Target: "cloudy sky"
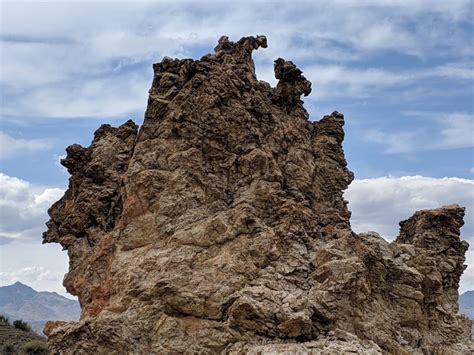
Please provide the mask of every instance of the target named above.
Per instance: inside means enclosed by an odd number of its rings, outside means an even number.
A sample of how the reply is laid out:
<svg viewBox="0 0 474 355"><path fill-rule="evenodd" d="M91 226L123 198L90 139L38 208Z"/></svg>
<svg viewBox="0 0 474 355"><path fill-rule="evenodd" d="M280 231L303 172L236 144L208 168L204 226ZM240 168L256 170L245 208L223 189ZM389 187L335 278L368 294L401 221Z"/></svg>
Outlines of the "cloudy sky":
<svg viewBox="0 0 474 355"><path fill-rule="evenodd" d="M83 1L29 2L0 0L0 267L0 286L19 280L41 290L52 290L65 294L61 284L68 258L58 245L40 245L47 207L61 196L67 184L68 174L58 163L66 146L73 143L89 145L94 130L102 123L120 124L131 118L141 123L152 78L152 63L160 61L163 56L199 58L212 50L220 36L225 34L236 40L245 35L266 34L270 48L257 50L254 55L258 77L273 84L273 60L279 57L294 61L313 84L313 93L304 101L313 121L337 109L346 115L346 155L356 179L345 195L353 212L352 225L357 232L376 230L389 240L397 235L399 221L408 217L416 210L457 202L467 208L463 237L474 245L473 78L473 0L430 1L416 0L378 1L248 2L133 2ZM462 280L462 291L474 288L474 249L468 253L468 268Z"/></svg>

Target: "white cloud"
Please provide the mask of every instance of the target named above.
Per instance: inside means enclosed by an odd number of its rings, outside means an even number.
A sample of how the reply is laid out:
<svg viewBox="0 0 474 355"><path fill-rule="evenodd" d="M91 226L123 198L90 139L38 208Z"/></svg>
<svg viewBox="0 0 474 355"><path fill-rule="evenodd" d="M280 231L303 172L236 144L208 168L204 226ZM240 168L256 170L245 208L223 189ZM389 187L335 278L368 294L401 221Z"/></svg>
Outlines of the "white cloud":
<svg viewBox="0 0 474 355"><path fill-rule="evenodd" d="M20 91L26 88L58 82L65 79L67 71L78 74L79 67L72 65L71 49L71 44L64 43L24 42L13 42L2 40L0 44L2 68L0 79L0 83L11 89ZM41 58L41 62L33 61L34 57ZM84 55L81 59L84 60Z"/></svg>
<svg viewBox="0 0 474 355"><path fill-rule="evenodd" d="M2 131L0 131L0 159L11 159L18 155L28 153L47 150L51 148L53 143L51 139L29 139L15 138L9 135Z"/></svg>
<svg viewBox="0 0 474 355"><path fill-rule="evenodd" d="M450 63L443 66L438 66L413 70L407 69L389 70L381 68L352 68L348 66L336 65L313 65L303 66L304 75L311 81L317 85L317 90L312 96L313 98L340 97L349 97L354 98L381 95L382 91L388 88L401 88L411 86L420 82L420 80L435 78L440 78L458 80L469 80L474 78L474 72L471 66L465 63ZM421 97L429 95L429 91L421 91L415 97ZM437 90L445 95L444 87L443 90ZM410 96L413 100L413 91Z"/></svg>
<svg viewBox="0 0 474 355"><path fill-rule="evenodd" d="M438 76L456 79L463 79L470 80L474 79L474 71L473 67L471 63L450 63L435 67L430 74L433 76Z"/></svg>
<svg viewBox="0 0 474 355"><path fill-rule="evenodd" d="M386 147L385 153L390 154L406 153L425 150L441 150L474 147L474 115L469 113L454 113L442 114L431 112L421 112L413 111L411 112L404 112L405 115L421 117L426 119L430 125L430 129L424 128L413 129L408 132L404 131L398 132L385 132L379 129L371 129L364 135L367 141L376 143Z"/></svg>
<svg viewBox="0 0 474 355"><path fill-rule="evenodd" d="M442 147L456 148L461 147L469 147L474 146L474 114L458 113L453 113L439 120L439 123L444 126L441 130L442 141L437 144Z"/></svg>
<svg viewBox="0 0 474 355"><path fill-rule="evenodd" d="M39 291L54 291L66 296L71 297L66 292L62 284L62 280L68 268L68 260L67 253L63 251L59 244L49 244L41 245L41 240L10 243L0 247L0 286L8 285L13 283L19 281L28 285Z"/></svg>
<svg viewBox="0 0 474 355"><path fill-rule="evenodd" d="M373 68L355 69L343 66L335 65L328 65L326 66L316 65L303 67L304 75L311 81L317 85L317 89L312 96L313 98L338 97L363 97L379 92L383 89L399 85L405 85L413 80L414 75L409 73L401 72L393 72L377 68Z"/></svg>
<svg viewBox="0 0 474 355"><path fill-rule="evenodd" d="M349 203L349 209L353 212L352 219L353 229L358 232L370 230L375 230L390 240L398 234L398 222L411 216L416 210L439 207L448 204L457 203L466 207L466 224L463 230L467 236L474 238L474 198L474 180L457 178L437 178L418 176L389 177L391 176L368 179L355 179L344 194Z"/></svg>
<svg viewBox="0 0 474 355"><path fill-rule="evenodd" d="M413 132L386 133L377 129L370 129L366 134L366 139L371 142L385 145L387 147L385 152L390 154L393 153L405 153L413 151L416 140L417 135Z"/></svg>
<svg viewBox="0 0 474 355"><path fill-rule="evenodd" d="M30 116L39 114L44 117L57 118L96 117L111 117L126 116L135 111L144 111L147 101L148 89L151 85L149 78L132 75L119 75L106 78L68 83L64 86L50 87L33 90L28 98L20 98L18 103L23 107L22 113ZM9 112L12 116L17 114L13 108Z"/></svg>
<svg viewBox="0 0 474 355"><path fill-rule="evenodd" d="M39 239L45 228L44 224L47 220L47 209L65 193L62 189L37 186L33 185L26 181L0 173L0 243L3 244L15 241L21 241Z"/></svg>
<svg viewBox="0 0 474 355"><path fill-rule="evenodd" d="M404 48L407 53L414 54L421 54L416 49L417 40L410 32L404 29L401 30L396 24L385 22L377 22L372 26L366 28L359 32L359 36L355 37L358 45L363 49L387 49Z"/></svg>
<svg viewBox="0 0 474 355"><path fill-rule="evenodd" d="M14 271L0 271L0 284L8 284L13 283L19 280L24 280L26 284L30 285L33 281L56 281L61 280L63 274L60 272L55 272L44 267L40 266L29 266L18 269Z"/></svg>
<svg viewBox="0 0 474 355"><path fill-rule="evenodd" d="M145 94L151 83L151 69L147 74L135 64L151 67L149 63L159 61L163 55L178 56L189 56L191 52L202 54L211 50L219 36L226 34L234 39L253 34L267 34L270 47L255 54L257 67L262 70L262 78L273 83L272 61L276 58L288 56L297 63L310 60L329 61L338 65L305 68L317 88L313 97L336 96L364 96L384 88L412 83L418 76L435 76L462 79L473 78L468 62L472 51L465 44L471 34L459 25L470 19L470 1L449 1L411 2L395 1L379 3L371 1L346 1L332 1L330 6L319 2L291 4L280 3L276 6L263 2L248 2L245 7L234 3L172 3L140 1L118 5L108 1L82 2L28 3L28 12L23 1L2 3L2 69L1 81L12 100L5 100L4 114L20 119L31 119L34 115L48 118L71 117L115 117L142 110L146 102L138 92ZM443 54L443 61L455 59L461 62L444 64L431 69L431 74L383 70L379 68L356 68L339 64L369 58L380 52L415 55L423 58Z"/></svg>
<svg viewBox="0 0 474 355"><path fill-rule="evenodd" d="M375 231L391 241L398 235L399 228L398 223L412 216L415 211L423 209L440 207L447 204L457 203L462 206L466 207L465 224L462 229L462 238L468 241L472 246L467 255L469 268L465 271L462 281L462 290L474 289L474 180L457 178L437 178L418 176L388 177L354 180L345 193L345 197L349 202L349 208L352 212L351 223L353 230L358 233L370 231Z"/></svg>
<svg viewBox="0 0 474 355"><path fill-rule="evenodd" d="M7 285L19 281L29 285L40 291L46 290L53 291L66 295L66 291L62 286L62 279L68 267L67 253L61 251L61 246L57 244L41 245L41 235L46 228L44 224L47 220L47 209L63 195L63 189L38 186L21 179L0 173L0 285Z"/></svg>

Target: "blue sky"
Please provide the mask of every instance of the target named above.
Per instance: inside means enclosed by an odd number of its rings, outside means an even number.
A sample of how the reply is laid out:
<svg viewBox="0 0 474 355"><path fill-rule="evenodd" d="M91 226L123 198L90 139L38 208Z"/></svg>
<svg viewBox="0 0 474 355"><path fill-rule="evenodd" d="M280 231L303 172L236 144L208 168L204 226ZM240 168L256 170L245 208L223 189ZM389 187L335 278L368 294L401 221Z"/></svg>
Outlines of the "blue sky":
<svg viewBox="0 0 474 355"><path fill-rule="evenodd" d="M88 145L96 128L102 123L120 124L131 118L141 124L152 79L151 65L165 56L198 58L211 51L220 36L225 34L236 40L245 35L266 34L270 46L254 53L258 78L274 84L273 60L279 57L294 61L313 84L313 93L304 100L311 118L315 120L337 109L346 115L346 140L344 145L348 162L357 179L346 194L353 212L353 227L358 232L374 229L389 239L396 237L398 221L408 217L416 210L456 202L467 207L467 220L462 236L474 244L473 208L474 181L473 140L474 135L473 96L473 1L453 0L449 1L348 1L344 1L282 2L219 2L197 3L63 1L45 2L2 1L0 9L1 110L0 115L0 230L1 256L0 284L19 279L38 288L64 292L60 284L67 267L67 256L56 246L39 246L47 207L59 197L67 184L68 175L58 162L66 146L73 143ZM474 289L474 252L468 252L469 267L463 279L463 289Z"/></svg>

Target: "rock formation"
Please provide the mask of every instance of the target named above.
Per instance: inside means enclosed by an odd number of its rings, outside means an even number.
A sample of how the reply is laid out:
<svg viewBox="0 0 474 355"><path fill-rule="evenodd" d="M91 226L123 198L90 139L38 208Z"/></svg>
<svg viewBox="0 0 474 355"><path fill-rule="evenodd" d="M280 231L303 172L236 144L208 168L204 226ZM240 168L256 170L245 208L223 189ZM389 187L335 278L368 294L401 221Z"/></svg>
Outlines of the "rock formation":
<svg viewBox="0 0 474 355"><path fill-rule="evenodd" d="M373 232L356 235L350 228L350 213L342 194L354 177L347 168L342 148L344 117L338 111L312 123L299 97L310 94L311 84L291 61L275 60L276 88L257 79L251 51L268 45L264 36L245 37L235 43L222 36L214 52L198 60L165 58L155 66L144 123L140 128L130 120L118 128L102 124L88 149L75 144L67 148L67 157L61 162L71 174L69 188L62 199L52 206L44 242L58 242L69 252L70 268L64 279L65 288L80 299L82 313L80 322L48 323L47 330L52 353L226 354L311 353L352 351L362 353L418 353L467 351L471 322L457 311L457 290L468 244L459 238L464 209L456 205L419 212L401 224L400 236L391 244Z"/></svg>

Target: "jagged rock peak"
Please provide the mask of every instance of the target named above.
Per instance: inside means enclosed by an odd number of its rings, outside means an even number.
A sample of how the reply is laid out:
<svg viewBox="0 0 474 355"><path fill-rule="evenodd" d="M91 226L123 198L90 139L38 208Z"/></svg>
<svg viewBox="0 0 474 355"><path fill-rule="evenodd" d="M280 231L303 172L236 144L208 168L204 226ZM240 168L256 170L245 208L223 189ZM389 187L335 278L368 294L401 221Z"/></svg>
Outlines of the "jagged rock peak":
<svg viewBox="0 0 474 355"><path fill-rule="evenodd" d="M222 36L214 52L198 60L165 58L156 65L144 121L139 130L131 120L118 128L101 125L89 147L69 146L63 163L71 175L66 195L52 206L44 242L59 242L68 252L70 263L63 285L81 301L82 313L80 322L48 323L47 330L52 353L135 353L152 354L181 353L222 353L226 354L351 352L366 353L420 353L463 351L469 346L470 321L457 311L457 290L467 244L459 239L462 211L456 206L418 213L403 224L398 240L390 244L374 232L356 235L350 228L350 213L342 194L353 179L342 150L344 116L336 111L318 121L309 121L300 96L309 94L312 86L293 63L280 58L275 61L276 88L256 78L251 52L267 45L265 36L245 37L235 43Z"/></svg>
<svg viewBox="0 0 474 355"><path fill-rule="evenodd" d="M252 51L261 47L263 48L267 48L267 40L265 36L260 35L255 37L244 37L236 43L229 40L228 36L223 36L219 39L218 44L214 49L216 57L221 57L226 54L229 54L237 59L243 55L247 55L246 59L249 62Z"/></svg>

